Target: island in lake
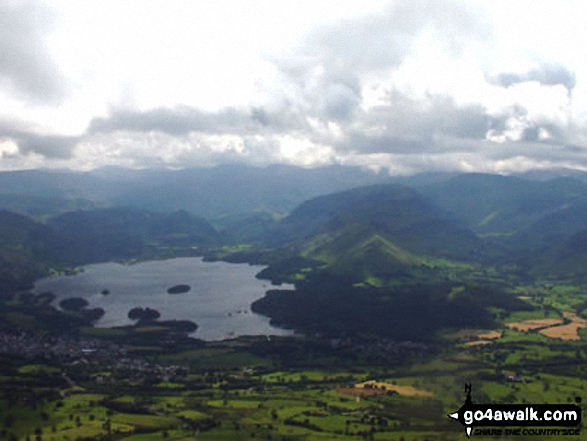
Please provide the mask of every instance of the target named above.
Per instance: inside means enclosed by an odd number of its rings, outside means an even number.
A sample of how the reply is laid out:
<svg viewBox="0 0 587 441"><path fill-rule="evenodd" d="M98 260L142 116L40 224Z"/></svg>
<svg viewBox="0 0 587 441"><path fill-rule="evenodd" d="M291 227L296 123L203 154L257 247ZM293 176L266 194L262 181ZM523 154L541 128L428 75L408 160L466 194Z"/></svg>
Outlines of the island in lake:
<svg viewBox="0 0 587 441"><path fill-rule="evenodd" d="M188 292L192 288L188 285L184 284L179 284L181 285L176 285L172 287L167 290L167 293L172 294L179 294Z"/></svg>

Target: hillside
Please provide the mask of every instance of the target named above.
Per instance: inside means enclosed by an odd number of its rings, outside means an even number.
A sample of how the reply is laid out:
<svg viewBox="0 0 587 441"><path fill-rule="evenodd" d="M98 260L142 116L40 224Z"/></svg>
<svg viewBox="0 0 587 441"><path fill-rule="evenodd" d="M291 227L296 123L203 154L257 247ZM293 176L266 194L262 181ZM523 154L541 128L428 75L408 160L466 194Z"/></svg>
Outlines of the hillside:
<svg viewBox="0 0 587 441"><path fill-rule="evenodd" d="M49 261L54 261L57 257L57 251L58 239L55 233L49 228L22 215L6 211L0 209L0 291L19 289L30 285L33 280L45 270Z"/></svg>
<svg viewBox="0 0 587 441"><path fill-rule="evenodd" d="M287 217L272 228L266 238L267 243L275 246L294 243L302 244L302 248L312 247L312 243L320 236L325 237L332 251L341 252L344 248L352 247L374 236L378 235L410 253L447 256L462 258L471 258L480 242L471 232L452 223L435 207L426 201L412 189L397 185L390 184L357 188L312 199L302 204Z"/></svg>
<svg viewBox="0 0 587 441"><path fill-rule="evenodd" d="M587 276L587 228L574 234L567 239L555 245L543 253L539 255L533 260L532 273L536 275L547 276L569 277L575 279L585 280Z"/></svg>
<svg viewBox="0 0 587 441"><path fill-rule="evenodd" d="M48 224L59 236L61 243L61 253L66 262L93 262L107 260L114 258L123 259L142 257L151 249L156 247L185 248L218 244L221 240L219 234L212 225L205 220L192 215L184 211L164 214L129 208L117 207L99 210L68 212L50 220Z"/></svg>
<svg viewBox="0 0 587 441"><path fill-rule="evenodd" d="M420 189L423 195L444 210L456 220L476 232L484 234L515 234L523 231L543 218L565 207L571 206L587 196L587 184L574 178L558 178L547 181L529 181L517 177L481 174L465 174L433 185L425 186Z"/></svg>
<svg viewBox="0 0 587 441"><path fill-rule="evenodd" d="M581 196L569 202L562 203L556 208L545 214L537 220L523 228L513 239L517 247L532 247L542 251L567 240L576 233L587 228L587 196Z"/></svg>
<svg viewBox="0 0 587 441"><path fill-rule="evenodd" d="M378 234L373 236L358 244L339 253L333 255L334 258L328 267L329 271L335 274L344 275L350 275L358 282L366 280L372 283L377 283L377 279L385 279L401 277L405 275L409 275L410 270L423 264L422 260L400 248Z"/></svg>
<svg viewBox="0 0 587 441"><path fill-rule="evenodd" d="M102 210L68 212L51 219L45 225L21 214L0 210L0 289L13 290L28 286L37 278L49 269L117 259L131 259L169 254L190 252L196 247L221 244L222 237L211 224L186 212L164 213L154 213L140 210L116 207Z"/></svg>

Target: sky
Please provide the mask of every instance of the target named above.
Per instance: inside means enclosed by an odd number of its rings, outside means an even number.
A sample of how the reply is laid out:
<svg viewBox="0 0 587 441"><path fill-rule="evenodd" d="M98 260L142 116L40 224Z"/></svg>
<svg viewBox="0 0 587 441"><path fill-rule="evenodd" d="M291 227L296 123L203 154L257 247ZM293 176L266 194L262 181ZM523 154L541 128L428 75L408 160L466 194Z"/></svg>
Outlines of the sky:
<svg viewBox="0 0 587 441"><path fill-rule="evenodd" d="M583 48L587 35L584 19L587 8L583 1L497 0L312 1L236 0L195 1L89 0L13 1L0 1L0 170L43 168L67 168L84 171L108 165L136 168L171 168L206 167L227 163L262 165L278 163L311 167L331 164L356 165L399 175L430 171L509 173L558 168L587 170L587 60Z"/></svg>

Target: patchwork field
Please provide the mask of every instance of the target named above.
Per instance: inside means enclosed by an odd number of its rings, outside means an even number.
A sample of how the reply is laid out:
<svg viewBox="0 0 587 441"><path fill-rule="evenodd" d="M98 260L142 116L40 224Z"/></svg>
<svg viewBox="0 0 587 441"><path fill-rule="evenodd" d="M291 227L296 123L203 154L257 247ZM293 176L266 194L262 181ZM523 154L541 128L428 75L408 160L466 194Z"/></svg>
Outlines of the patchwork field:
<svg viewBox="0 0 587 441"><path fill-rule="evenodd" d="M418 389L412 386L406 385L399 385L390 383L373 381L369 381L361 383L355 385L355 388L359 389L370 390L382 390L388 392L395 392L402 396L413 397L430 397L435 396L433 392Z"/></svg>
<svg viewBox="0 0 587 441"><path fill-rule="evenodd" d="M560 326L554 326L540 330L541 334L554 339L571 340L582 340L578 330L583 328L587 328L587 320L580 317L573 313L565 312L565 318L570 319L572 323Z"/></svg>
<svg viewBox="0 0 587 441"><path fill-rule="evenodd" d="M565 322L561 319L533 319L519 322L515 322L507 323L505 326L511 329L522 332L526 332L563 324Z"/></svg>

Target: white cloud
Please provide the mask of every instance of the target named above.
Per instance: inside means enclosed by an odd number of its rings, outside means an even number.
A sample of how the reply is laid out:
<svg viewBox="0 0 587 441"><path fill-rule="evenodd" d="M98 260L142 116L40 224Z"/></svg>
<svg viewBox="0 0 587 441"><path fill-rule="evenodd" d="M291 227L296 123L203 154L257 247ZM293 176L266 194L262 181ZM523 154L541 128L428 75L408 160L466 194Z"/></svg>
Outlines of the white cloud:
<svg viewBox="0 0 587 441"><path fill-rule="evenodd" d="M58 67L47 50L43 37L50 27L53 17L52 10L44 5L31 1L5 1L0 4L0 84L5 94L40 104L52 103L58 102L63 96L65 92L65 84Z"/></svg>

